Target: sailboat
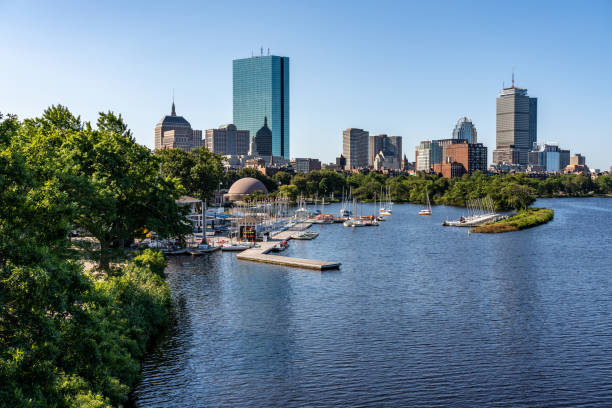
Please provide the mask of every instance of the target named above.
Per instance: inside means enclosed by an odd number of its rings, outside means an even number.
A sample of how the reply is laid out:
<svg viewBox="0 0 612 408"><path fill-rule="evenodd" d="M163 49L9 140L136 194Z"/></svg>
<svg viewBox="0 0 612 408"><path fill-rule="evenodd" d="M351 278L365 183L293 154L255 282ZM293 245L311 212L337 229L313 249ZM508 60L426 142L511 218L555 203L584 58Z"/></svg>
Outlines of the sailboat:
<svg viewBox="0 0 612 408"><path fill-rule="evenodd" d="M423 209L420 210L418 214L421 215L432 215L431 205L430 202L428 194L427 185L426 187L426 202L427 208Z"/></svg>

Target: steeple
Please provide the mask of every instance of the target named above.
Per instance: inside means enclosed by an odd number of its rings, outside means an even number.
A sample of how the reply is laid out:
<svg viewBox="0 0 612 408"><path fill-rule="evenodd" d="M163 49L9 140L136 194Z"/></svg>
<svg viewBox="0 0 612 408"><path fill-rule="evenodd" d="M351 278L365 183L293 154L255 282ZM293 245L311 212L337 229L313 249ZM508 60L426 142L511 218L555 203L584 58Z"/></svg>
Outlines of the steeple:
<svg viewBox="0 0 612 408"><path fill-rule="evenodd" d="M172 97L172 103L171 116L176 116L175 106L174 99L174 90L173 88Z"/></svg>
<svg viewBox="0 0 612 408"><path fill-rule="evenodd" d="M267 116L265 116L264 119L264 126L267 127Z"/></svg>

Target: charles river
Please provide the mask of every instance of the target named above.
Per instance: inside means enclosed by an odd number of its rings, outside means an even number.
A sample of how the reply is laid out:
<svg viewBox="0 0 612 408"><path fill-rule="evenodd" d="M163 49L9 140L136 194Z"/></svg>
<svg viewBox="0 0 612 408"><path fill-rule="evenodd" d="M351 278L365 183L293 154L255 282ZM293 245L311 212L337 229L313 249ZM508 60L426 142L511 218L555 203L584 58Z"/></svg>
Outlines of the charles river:
<svg viewBox="0 0 612 408"><path fill-rule="evenodd" d="M175 324L144 361L143 377L133 394L133 405L139 407L258 407L407 406L498 407L612 406L612 198L570 199L539 199L534 206L555 208L555 219L547 225L524 231L494 235L468 234L466 229L440 226L443 219L457 219L465 210L435 205L432 217L417 216L418 205L394 205L391 219L378 227L346 228L340 224L312 226L322 234L314 241L293 241L283 255L342 262L340 271L318 272L237 261L234 253L217 252L201 258L182 257L169 260L168 280L177 303ZM331 205L325 210L337 214L340 206ZM372 204L362 206L364 211L372 212Z"/></svg>

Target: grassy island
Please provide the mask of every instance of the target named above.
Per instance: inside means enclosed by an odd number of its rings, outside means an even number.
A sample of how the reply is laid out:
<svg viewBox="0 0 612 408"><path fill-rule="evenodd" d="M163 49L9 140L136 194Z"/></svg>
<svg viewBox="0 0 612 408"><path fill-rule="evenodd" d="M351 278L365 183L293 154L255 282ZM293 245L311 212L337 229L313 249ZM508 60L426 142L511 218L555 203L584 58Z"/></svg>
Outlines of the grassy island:
<svg viewBox="0 0 612 408"><path fill-rule="evenodd" d="M554 218L554 210L547 208L530 208L525 210L521 210L515 215L497 222L483 225L472 229L471 232L480 233L498 233L516 231L534 227L548 222Z"/></svg>

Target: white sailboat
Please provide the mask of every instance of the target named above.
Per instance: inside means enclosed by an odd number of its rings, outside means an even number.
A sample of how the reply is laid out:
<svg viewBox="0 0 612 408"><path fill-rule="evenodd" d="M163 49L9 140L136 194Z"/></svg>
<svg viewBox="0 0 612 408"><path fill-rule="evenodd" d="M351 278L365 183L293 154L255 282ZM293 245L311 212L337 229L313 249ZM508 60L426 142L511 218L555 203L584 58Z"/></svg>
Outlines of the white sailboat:
<svg viewBox="0 0 612 408"><path fill-rule="evenodd" d="M428 194L427 185L426 188L426 204L427 208L421 209L418 214L421 215L432 215L432 212L429 198Z"/></svg>

